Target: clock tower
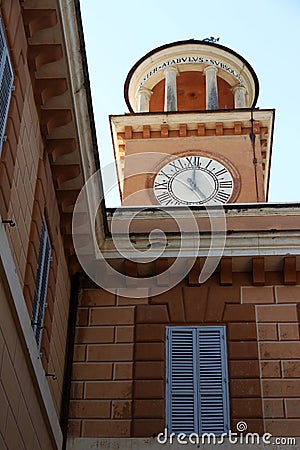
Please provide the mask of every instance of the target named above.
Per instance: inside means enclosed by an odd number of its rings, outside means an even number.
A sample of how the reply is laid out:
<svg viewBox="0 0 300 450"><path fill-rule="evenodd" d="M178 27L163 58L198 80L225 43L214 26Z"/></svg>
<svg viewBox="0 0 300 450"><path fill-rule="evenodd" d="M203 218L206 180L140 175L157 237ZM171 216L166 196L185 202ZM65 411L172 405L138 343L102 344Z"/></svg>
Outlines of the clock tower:
<svg viewBox="0 0 300 450"><path fill-rule="evenodd" d="M122 204L121 208L99 208L97 214L105 212L103 234L96 228L97 245L93 245L95 234L83 235L82 218L83 206L79 207L78 250L84 271L78 305L72 377L73 395L70 411L71 449L118 448L160 449L162 444L192 443L202 447L202 435L216 436L225 449L230 447L231 429L242 447L250 433L262 450L269 446L268 436L297 437L300 427L300 345L299 322L300 287L300 259L299 204L267 204L274 116L274 110L256 108L259 86L255 72L242 56L216 42L189 40L164 45L148 53L132 67L125 82L125 98L129 112L123 115L112 115L110 121Z"/></svg>
<svg viewBox="0 0 300 450"><path fill-rule="evenodd" d="M158 205L170 206L183 205L193 206L214 205L237 202L242 203L263 202L267 200L268 192L274 111L256 109L259 86L257 76L248 62L235 52L214 42L197 40L186 40L165 45L153 50L140 59L130 71L125 82L124 95L130 113L110 117L120 193L123 206Z"/></svg>

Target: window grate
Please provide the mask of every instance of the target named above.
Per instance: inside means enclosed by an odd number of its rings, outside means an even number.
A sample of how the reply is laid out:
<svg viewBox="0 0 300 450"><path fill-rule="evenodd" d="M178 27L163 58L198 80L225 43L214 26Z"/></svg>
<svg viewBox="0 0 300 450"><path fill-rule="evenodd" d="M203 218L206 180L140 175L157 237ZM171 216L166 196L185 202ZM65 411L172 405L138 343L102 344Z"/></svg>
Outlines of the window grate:
<svg viewBox="0 0 300 450"><path fill-rule="evenodd" d="M1 154L2 145L5 140L5 132L9 108L13 86L13 72L5 37L2 21L0 19L0 152Z"/></svg>
<svg viewBox="0 0 300 450"><path fill-rule="evenodd" d="M204 433L213 433L217 435L229 432L229 416L228 383L225 326L202 327L167 327L167 381L166 404L167 428L169 433L183 433L187 434L196 433L200 435Z"/></svg>
<svg viewBox="0 0 300 450"><path fill-rule="evenodd" d="M42 226L38 259L38 264L36 277L34 301L33 302L32 325L33 329L36 339L39 351L41 347L42 332L44 320L45 311L46 307L46 301L48 281L51 257L51 245L49 235L46 224L44 219Z"/></svg>

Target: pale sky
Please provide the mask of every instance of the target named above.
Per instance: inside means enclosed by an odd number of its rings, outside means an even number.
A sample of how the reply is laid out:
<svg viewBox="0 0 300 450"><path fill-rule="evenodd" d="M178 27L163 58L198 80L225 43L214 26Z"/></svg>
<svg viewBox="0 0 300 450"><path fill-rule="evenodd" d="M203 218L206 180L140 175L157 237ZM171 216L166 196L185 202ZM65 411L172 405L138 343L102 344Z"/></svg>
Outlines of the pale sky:
<svg viewBox="0 0 300 450"><path fill-rule="evenodd" d="M211 36L220 37L219 43L233 50L245 58L257 74L261 88L256 107L276 109L269 198L269 202L300 202L300 146L299 142L300 120L300 0L254 0L247 2L238 2L234 0L155 0L144 2L133 0L81 0L81 8L85 38L100 159L103 168L110 163L113 157L108 118L109 114L123 114L128 111L123 96L124 82L129 71L136 61L156 47L179 40L194 39L203 39ZM107 197L107 206L117 206L117 198L114 194Z"/></svg>

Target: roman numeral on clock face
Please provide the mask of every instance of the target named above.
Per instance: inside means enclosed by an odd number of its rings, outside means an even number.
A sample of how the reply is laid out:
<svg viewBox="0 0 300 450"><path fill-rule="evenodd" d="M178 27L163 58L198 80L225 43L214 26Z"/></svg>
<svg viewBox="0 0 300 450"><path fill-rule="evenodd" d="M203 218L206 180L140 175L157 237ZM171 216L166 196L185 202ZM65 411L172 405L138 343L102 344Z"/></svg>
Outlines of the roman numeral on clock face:
<svg viewBox="0 0 300 450"><path fill-rule="evenodd" d="M207 169L210 165L212 162L211 158L205 167Z"/></svg>
<svg viewBox="0 0 300 450"><path fill-rule="evenodd" d="M171 203L173 199L172 198L169 193L170 192L165 192L156 196L158 201L162 204L167 205Z"/></svg>
<svg viewBox="0 0 300 450"><path fill-rule="evenodd" d="M191 167L195 166L194 165L193 161L193 157L192 156L190 157L185 157L185 161L187 162L186 167L186 168Z"/></svg>
<svg viewBox="0 0 300 450"><path fill-rule="evenodd" d="M227 194L229 193L219 191L215 197L214 196L214 201L221 203L225 203L229 200L230 196L230 194Z"/></svg>
<svg viewBox="0 0 300 450"><path fill-rule="evenodd" d="M220 181L219 184L220 188L232 188L233 184L232 180L227 180L229 181Z"/></svg>
<svg viewBox="0 0 300 450"><path fill-rule="evenodd" d="M182 167L184 168L190 168L197 167L201 167L201 157L199 156L192 156L188 157L185 157L185 162L186 162L185 166Z"/></svg>
<svg viewBox="0 0 300 450"><path fill-rule="evenodd" d="M201 157L199 156L194 156L194 166L196 167L200 167L201 165Z"/></svg>
<svg viewBox="0 0 300 450"><path fill-rule="evenodd" d="M169 165L169 167L172 167L175 172L180 171L178 170L184 169L184 165L182 163L180 159L178 159L178 160L170 162Z"/></svg>
<svg viewBox="0 0 300 450"><path fill-rule="evenodd" d="M165 177L169 179L172 178L172 174L169 174L162 170L161 169L160 173L165 176Z"/></svg>
<svg viewBox="0 0 300 450"><path fill-rule="evenodd" d="M168 187L168 182L167 180L162 182L155 181L155 182L154 186L156 190L166 190Z"/></svg>
<svg viewBox="0 0 300 450"><path fill-rule="evenodd" d="M212 204L224 204L230 201L233 192L234 184L230 170L219 161L205 154L203 155L192 154L168 161L159 171L156 176L153 185L154 193L158 203L164 206Z"/></svg>
<svg viewBox="0 0 300 450"><path fill-rule="evenodd" d="M220 169L219 171L215 172L215 174L217 177L226 173L228 171L224 168Z"/></svg>

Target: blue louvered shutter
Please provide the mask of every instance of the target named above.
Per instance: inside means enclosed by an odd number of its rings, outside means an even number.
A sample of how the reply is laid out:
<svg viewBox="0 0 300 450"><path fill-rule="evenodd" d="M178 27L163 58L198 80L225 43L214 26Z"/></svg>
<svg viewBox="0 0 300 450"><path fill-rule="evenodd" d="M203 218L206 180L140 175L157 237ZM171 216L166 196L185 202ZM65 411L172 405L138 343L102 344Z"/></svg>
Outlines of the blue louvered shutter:
<svg viewBox="0 0 300 450"><path fill-rule="evenodd" d="M0 19L0 152L1 154L2 145L5 138L5 131L8 113L13 85L13 72L11 63L6 42L2 21Z"/></svg>
<svg viewBox="0 0 300 450"><path fill-rule="evenodd" d="M36 276L35 291L33 306L32 321L32 325L33 329L36 339L39 351L41 346L42 332L43 327L46 304L47 288L48 284L48 280L51 258L51 245L49 236L47 228L45 221L43 221L41 234L40 241L37 272Z"/></svg>
<svg viewBox="0 0 300 450"><path fill-rule="evenodd" d="M167 329L167 356L168 360L167 369L167 428L169 432L179 433L182 432L188 434L194 432L197 425L197 394L196 371L195 357L196 353L196 336L192 328L183 328L171 327Z"/></svg>
<svg viewBox="0 0 300 450"><path fill-rule="evenodd" d="M229 429L228 383L225 326L215 326L213 327L198 327L197 331L198 362L199 371L198 375L199 383L199 417L200 421L199 428L200 434L207 433L213 433L217 435L224 433L228 433Z"/></svg>
<svg viewBox="0 0 300 450"><path fill-rule="evenodd" d="M228 372L227 374L226 331L224 326L202 327L167 327L167 354L166 375L167 379L166 400L166 417L168 433L183 433L187 434L196 433L200 435L204 433L213 433L217 435L228 433L229 429Z"/></svg>

